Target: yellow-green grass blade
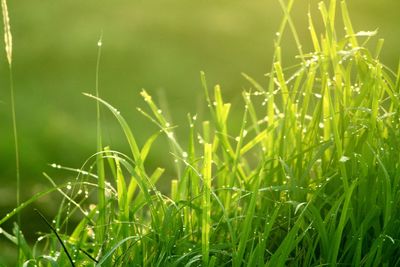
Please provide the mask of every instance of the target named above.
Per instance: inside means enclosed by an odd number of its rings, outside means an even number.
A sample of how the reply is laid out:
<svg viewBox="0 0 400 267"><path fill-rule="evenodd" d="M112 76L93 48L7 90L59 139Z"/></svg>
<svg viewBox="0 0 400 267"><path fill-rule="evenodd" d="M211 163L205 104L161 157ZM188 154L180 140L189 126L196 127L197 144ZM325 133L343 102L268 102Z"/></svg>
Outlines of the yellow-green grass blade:
<svg viewBox="0 0 400 267"><path fill-rule="evenodd" d="M233 266L241 266L244 256L247 245L250 238L250 232L252 229L255 213L256 206L258 198L259 190L262 178L265 175L263 167L260 170L254 178L253 186L251 194L251 198L247 208L245 218L243 224L242 230L239 237L239 242L238 247L233 260Z"/></svg>
<svg viewBox="0 0 400 267"><path fill-rule="evenodd" d="M134 159L137 166L142 167L143 161L141 160L140 153L136 140L128 124L124 118L121 115L119 111L107 102L97 97L90 94L84 93L84 95L94 99L98 101L109 109L116 118L120 124L122 129L123 130L129 144L133 158Z"/></svg>
<svg viewBox="0 0 400 267"><path fill-rule="evenodd" d="M84 244L85 241L87 237L87 235L85 232L86 228L88 224L94 217L96 215L97 207L89 211L86 217L82 218L71 234L68 239L68 242L75 245Z"/></svg>
<svg viewBox="0 0 400 267"><path fill-rule="evenodd" d="M203 177L203 181L202 204L202 224L201 228L202 236L201 240L202 248L202 258L203 266L207 266L209 262L210 237L211 207L210 199L211 193L212 159L212 145L207 143L204 146L204 152L203 173L202 171Z"/></svg>
<svg viewBox="0 0 400 267"><path fill-rule="evenodd" d="M285 19L288 23L290 28L297 47L297 49L299 53L299 55L302 61L304 61L304 55L302 46L299 38L297 32L296 28L292 19L290 15L290 11L292 3L293 2L289 2L286 6L283 0L279 0L279 2L283 11L284 11Z"/></svg>
<svg viewBox="0 0 400 267"><path fill-rule="evenodd" d="M355 32L354 32L347 7L346 1L341 1L341 8L342 18L345 28L346 33L348 37L353 48L358 47L358 42L355 36Z"/></svg>
<svg viewBox="0 0 400 267"><path fill-rule="evenodd" d="M154 134L149 138L147 140L143 146L140 153L141 154L141 158L144 162L145 161L149 153L154 142L159 136L161 132L158 132Z"/></svg>
<svg viewBox="0 0 400 267"><path fill-rule="evenodd" d="M121 168L120 161L118 157L115 157L114 160L115 160L116 170L116 176L115 178L117 186L117 193L119 212L119 219L122 221L128 221L129 217L129 209L127 210L126 202L127 198L127 189L125 179Z"/></svg>
<svg viewBox="0 0 400 267"><path fill-rule="evenodd" d="M351 186L346 190L345 191L345 197L340 217L339 222L335 231L334 236L330 250L329 260L330 264L336 265L337 263L337 258L339 254L341 240L342 242L343 231L349 219L349 210L351 207L351 198L353 194L353 192L356 187L358 183L358 181L357 180L352 182Z"/></svg>

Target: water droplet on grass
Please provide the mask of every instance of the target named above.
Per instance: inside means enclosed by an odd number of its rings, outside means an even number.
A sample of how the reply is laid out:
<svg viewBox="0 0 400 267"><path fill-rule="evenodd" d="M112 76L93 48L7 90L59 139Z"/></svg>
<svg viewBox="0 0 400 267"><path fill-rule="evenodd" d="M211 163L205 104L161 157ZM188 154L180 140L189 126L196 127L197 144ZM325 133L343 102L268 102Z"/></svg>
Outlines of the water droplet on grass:
<svg viewBox="0 0 400 267"><path fill-rule="evenodd" d="M314 96L319 99L323 98L322 97L322 95L317 93L315 93Z"/></svg>

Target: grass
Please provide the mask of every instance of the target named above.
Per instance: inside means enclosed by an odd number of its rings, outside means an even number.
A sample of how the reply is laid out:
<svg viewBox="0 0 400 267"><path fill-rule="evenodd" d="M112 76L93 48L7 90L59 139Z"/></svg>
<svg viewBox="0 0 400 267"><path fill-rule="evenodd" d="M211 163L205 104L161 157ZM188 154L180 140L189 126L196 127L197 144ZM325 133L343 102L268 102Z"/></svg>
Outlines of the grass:
<svg viewBox="0 0 400 267"><path fill-rule="evenodd" d="M33 247L28 246L21 235L17 240L18 226L12 235L0 229L6 237L19 246L23 254L18 263L27 266L117 266L121 265L138 266L393 266L399 265L400 214L399 117L400 68L395 74L378 60L383 41L378 41L376 50L371 53L367 42L376 32L357 32L353 29L345 2L332 1L327 5L321 1L319 9L324 27L321 33L316 31L309 13L309 28L313 46L310 52L301 47L295 25L290 16L293 1L280 1L285 15L277 35L273 63L266 87L244 74L252 88L243 92L243 114L239 130L232 130L231 105L223 100L220 85L211 90L203 72L201 76L210 116L202 121L195 116L188 115L188 141L183 143L174 133L175 127L169 123L163 112L144 89L141 94L148 109L137 109L160 129L143 144L138 144L134 134L140 127L131 128L119 111L100 97L97 83L95 95L84 94L97 103L98 151L77 170L57 165L53 167L76 172L76 180L59 186L46 174L53 187L31 198L0 220L0 225L42 196L55 192L62 193L63 199L47 233L42 233ZM171 193L161 193L156 186L159 179L166 179L163 168L149 169L145 163L153 144L161 135L169 144L172 152L166 156L175 158L176 179L171 180ZM100 111L113 114L125 135L131 154L127 155L103 146L101 139ZM287 30L291 31L299 50L298 65L286 68L281 61L281 38ZM336 28L342 24L345 30L342 38ZM78 218L78 224L70 223Z"/></svg>
<svg viewBox="0 0 400 267"><path fill-rule="evenodd" d="M15 94L13 77L12 60L12 47L13 49L9 14L8 13L8 8L6 0L2 0L1 3L2 12L4 29L4 37L5 49L9 70L10 96L11 107L12 121L13 134L15 155L16 191L16 205L20 206L21 202L20 191L20 160L19 151L18 136L17 125L15 101ZM16 232L17 246L17 257L19 261L21 249L20 231L18 229ZM17 214L17 221L20 226L21 224L21 218L20 214Z"/></svg>

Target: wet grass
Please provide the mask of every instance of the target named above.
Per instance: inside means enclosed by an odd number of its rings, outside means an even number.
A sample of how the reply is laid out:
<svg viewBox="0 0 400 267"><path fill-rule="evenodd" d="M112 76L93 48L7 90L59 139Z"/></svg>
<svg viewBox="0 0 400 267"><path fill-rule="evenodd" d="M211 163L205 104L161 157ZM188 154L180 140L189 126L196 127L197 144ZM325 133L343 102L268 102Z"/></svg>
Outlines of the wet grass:
<svg viewBox="0 0 400 267"><path fill-rule="evenodd" d="M76 172L76 180L58 186L47 174L52 187L28 200L0 220L0 225L44 195L58 191L63 197L58 212L50 223L49 232L41 233L34 247L27 245L16 226L13 234L2 232L10 241L18 244L21 252L19 265L62 266L263 266L395 266L399 264L400 238L399 144L400 130L399 104L400 72L393 72L378 60L383 41L378 41L374 52L367 47L367 42L376 32L358 32L353 29L345 3L332 0L326 6L322 1L318 6L325 29L317 33L312 23L317 17L309 15L309 30L313 45L313 51L303 51L295 25L289 16L294 1L280 2L285 15L276 38L274 60L265 86L244 74L251 88L243 92L242 119L230 118L230 110L240 108L224 101L220 86L210 87L203 72L201 78L209 111L208 117L201 120L197 115L188 115L188 141L184 142L175 135L175 129L154 100L144 89L141 94L148 108L137 110L160 128L141 145L136 141L135 132L140 131L139 125L130 126L119 111L103 99L99 91L86 95L98 105L98 151L77 170L54 164L55 168ZM163 168L149 169L145 163L149 153L158 153L151 148L158 138L169 143L171 153L163 156L174 158L176 178L171 181L170 193L161 193L156 184L162 179L166 179ZM103 146L101 122L101 112L110 112L120 124L130 150L129 156ZM281 37L290 31L298 48L298 65L284 67L281 59ZM232 128L232 120L239 120L240 130ZM344 35L337 33L338 25L344 25Z"/></svg>

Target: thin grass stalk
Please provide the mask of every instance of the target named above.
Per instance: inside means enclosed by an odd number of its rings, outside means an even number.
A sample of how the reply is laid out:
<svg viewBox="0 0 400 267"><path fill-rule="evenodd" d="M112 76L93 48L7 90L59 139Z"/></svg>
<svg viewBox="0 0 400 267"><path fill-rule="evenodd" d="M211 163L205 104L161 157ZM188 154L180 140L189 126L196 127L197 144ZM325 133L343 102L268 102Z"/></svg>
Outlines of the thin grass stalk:
<svg viewBox="0 0 400 267"><path fill-rule="evenodd" d="M283 11L284 11L285 17L285 18L287 21L292 32L293 37L295 41L299 54L300 57L303 62L305 61L304 56L304 55L301 43L297 33L297 31L293 21L290 15L290 9L292 2L291 2L286 6L283 0L279 0L279 2ZM333 0L335 1L337 0Z"/></svg>
<svg viewBox="0 0 400 267"><path fill-rule="evenodd" d="M100 153L103 149L102 139L101 122L100 105L99 101L96 101L96 112L97 134L97 151L98 153L96 157L97 168L98 182L98 201L99 219L98 223L101 227L98 228L96 233L98 240L102 241L104 238L104 226L106 222L106 216L105 209L106 205L105 186L105 176L104 161L102 153ZM101 56L102 40L102 34L97 44L98 48L97 58L96 62L95 91L96 97L99 98L99 72Z"/></svg>
<svg viewBox="0 0 400 267"><path fill-rule="evenodd" d="M20 206L20 162L19 151L18 134L17 125L15 97L13 76L12 59L12 38L8 8L6 0L1 0L2 13L3 17L4 35L5 48L7 60L9 68L9 72L10 94L11 104L12 124L14 141L15 159L16 183L16 201L17 207ZM20 260L20 232L19 230L17 236L18 244L17 259ZM21 216L18 212L17 217L18 226L21 226Z"/></svg>
<svg viewBox="0 0 400 267"><path fill-rule="evenodd" d="M46 196L51 193L59 190L62 188L66 188L72 185L78 185L83 183L81 182L72 183L68 182L57 186L58 187L53 187L44 191L37 193L33 196L27 200L23 202L17 207L10 212L6 214L3 218L0 219L0 226L11 218L15 215L17 215L25 208L42 197ZM97 184L87 183L88 182L83 182L85 185L98 187L97 186Z"/></svg>
<svg viewBox="0 0 400 267"><path fill-rule="evenodd" d="M272 60L272 64L269 77L269 81L267 89L268 97L269 95L269 100L267 104L267 116L269 125L274 125L275 118L274 117L275 113L274 111L275 95L274 91L275 91L274 85L275 69L275 63L281 61L280 49L280 45L282 38L284 32L288 21L288 16L285 16L282 21L280 25L274 45L275 47L273 56ZM272 156L273 150L274 138L272 134L268 136L266 142L267 152L268 156ZM294 3L294 0L290 0L288 4L286 5L286 9L285 13L289 15Z"/></svg>
<svg viewBox="0 0 400 267"><path fill-rule="evenodd" d="M39 211L35 209L35 210L47 225L54 233L56 236L59 242L62 246L63 249L69 260L71 266L74 267L75 267L74 261L73 260L68 250L63 241L59 235L56 230L47 220L44 216L44 215L39 212Z"/></svg>
<svg viewBox="0 0 400 267"><path fill-rule="evenodd" d="M210 219L211 211L211 205L210 201L211 191L211 186L212 164L212 145L207 143L204 146L204 155L203 178L203 183L202 206L202 258L203 266L208 266L209 259L210 241L210 229L211 217Z"/></svg>

